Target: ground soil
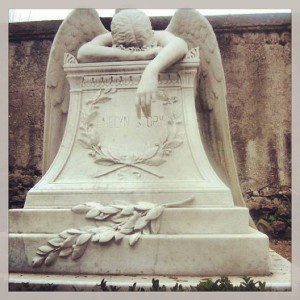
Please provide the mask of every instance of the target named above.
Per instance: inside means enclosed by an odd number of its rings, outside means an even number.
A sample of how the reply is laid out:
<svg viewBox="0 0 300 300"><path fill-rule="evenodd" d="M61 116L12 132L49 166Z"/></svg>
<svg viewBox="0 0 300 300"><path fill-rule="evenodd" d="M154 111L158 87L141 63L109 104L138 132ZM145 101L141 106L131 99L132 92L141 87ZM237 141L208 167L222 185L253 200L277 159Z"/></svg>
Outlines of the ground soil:
<svg viewBox="0 0 300 300"><path fill-rule="evenodd" d="M279 240L274 239L270 240L270 248L285 258L291 262L291 256L292 258L291 249L291 240Z"/></svg>

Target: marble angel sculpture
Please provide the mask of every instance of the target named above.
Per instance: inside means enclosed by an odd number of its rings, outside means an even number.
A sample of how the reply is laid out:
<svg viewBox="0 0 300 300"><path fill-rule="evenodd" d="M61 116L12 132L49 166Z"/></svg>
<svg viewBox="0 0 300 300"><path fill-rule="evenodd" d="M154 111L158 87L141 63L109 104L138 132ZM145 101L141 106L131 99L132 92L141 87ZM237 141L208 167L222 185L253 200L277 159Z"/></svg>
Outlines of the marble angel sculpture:
<svg viewBox="0 0 300 300"><path fill-rule="evenodd" d="M212 165L219 176L231 189L236 206L246 206L241 193L235 165L230 135L226 99L226 85L220 52L214 31L207 19L194 9L181 9L177 10L166 29L162 31L153 31L148 17L142 12L135 10L122 10L114 16L111 26L111 32L107 31L101 22L98 14L95 9L74 9L62 23L54 39L50 53L46 75L44 144L43 163L43 172L48 169L56 154L62 139L68 110L69 94L69 87L63 69L63 61L64 53L70 53L76 57L79 62L89 62L139 60L151 60L142 76L137 90L136 105L138 116L142 113L147 117L151 115L151 102L156 95L158 77L158 73L164 70L181 59L190 49L198 47L200 56L200 66L198 74L197 108L199 115L199 128L207 154Z"/></svg>

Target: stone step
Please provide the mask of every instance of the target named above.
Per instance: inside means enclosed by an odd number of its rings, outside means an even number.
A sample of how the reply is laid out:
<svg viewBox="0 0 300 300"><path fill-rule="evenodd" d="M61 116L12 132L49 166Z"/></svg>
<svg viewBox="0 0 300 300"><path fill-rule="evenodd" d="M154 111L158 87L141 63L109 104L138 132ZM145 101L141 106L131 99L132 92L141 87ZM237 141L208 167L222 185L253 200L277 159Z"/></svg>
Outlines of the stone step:
<svg viewBox="0 0 300 300"><path fill-rule="evenodd" d="M130 203L136 203L140 201L151 202L157 204L165 204L170 202L179 201L194 196L194 201L187 206L194 207L234 207L231 192L227 187L221 188L214 186L209 186L207 182L203 181L188 180L183 182L173 181L166 183L154 182L156 183L146 182L124 182L121 187L118 182L109 185L105 183L98 182L94 183L96 191L83 186L79 183L70 188L69 184L60 183L55 185L47 190L39 191L39 185L43 185L41 181L29 191L26 197L25 208L43 208L47 209L54 208L70 208L83 202L92 202L97 201L104 205L110 204L113 200L121 199Z"/></svg>
<svg viewBox="0 0 300 300"><path fill-rule="evenodd" d="M10 273L9 275L10 291L18 290L27 291L26 286L29 285L32 290L49 286L56 291L98 291L100 282L103 278L107 282L107 286L116 286L121 291L128 291L128 287L136 283L136 288L142 288L149 290L152 285L153 276L149 275L132 276L116 275L110 275L106 274L100 275L69 275L33 273ZM269 251L270 259L270 268L271 274L267 276L255 276L251 278L255 281L253 282L261 281L266 283L266 288L275 291L291 291L291 263L281 256L272 250ZM155 276L155 279L159 280L160 286L165 285L167 290L171 289L176 283L180 284L184 288L190 290L190 286L196 286L200 280L203 281L209 279L215 281L220 278L219 276L207 277L209 276L201 277L197 276L193 277L187 276ZM241 284L242 278L239 276L229 276L229 279L234 286ZM24 287L24 282L27 285Z"/></svg>
<svg viewBox="0 0 300 300"><path fill-rule="evenodd" d="M158 220L160 224L159 234L223 234L230 233L234 234L249 233L249 213L247 208L241 207L236 207L232 208L166 208ZM85 218L85 215L76 214L69 209L11 209L9 212L9 232L14 233L58 233L69 228L78 228L91 225L107 225L106 221L94 221Z"/></svg>
<svg viewBox="0 0 300 300"><path fill-rule="evenodd" d="M19 234L13 233L9 234L9 264L10 272L41 273L74 274L119 274L136 275L140 274L153 275L174 275L191 276L234 275L239 276L246 275L269 275L269 252L268 237L256 230L251 229L249 234L198 234L172 235L158 234L142 235L136 245L130 246L127 235L119 244L112 241L106 244L90 242L81 258L74 260L70 258L58 258L53 265L49 266L44 265L38 268L32 268L31 263L37 249L56 235L50 234Z"/></svg>

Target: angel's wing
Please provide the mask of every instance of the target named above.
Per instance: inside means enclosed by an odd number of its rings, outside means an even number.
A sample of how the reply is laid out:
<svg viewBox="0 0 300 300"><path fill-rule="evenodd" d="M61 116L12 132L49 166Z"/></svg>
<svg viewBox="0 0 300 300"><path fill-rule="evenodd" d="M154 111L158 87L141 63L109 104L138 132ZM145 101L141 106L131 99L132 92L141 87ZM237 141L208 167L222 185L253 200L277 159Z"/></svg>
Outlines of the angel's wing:
<svg viewBox="0 0 300 300"><path fill-rule="evenodd" d="M81 45L91 40L98 35L107 32L100 20L98 13L95 9L74 9L61 24L55 37L51 49L47 67L45 93L45 111L44 134L43 157L43 173L46 172L53 160L59 148L64 132L66 122L69 103L69 85L64 74L63 65L64 53L70 53L76 57L77 51Z"/></svg>
<svg viewBox="0 0 300 300"><path fill-rule="evenodd" d="M200 113L201 134L204 142L209 159L219 177L230 187L234 198L235 205L240 206L246 206L242 196L235 164L230 135L228 116L226 101L226 86L220 51L217 40L212 27L206 18L194 9L179 9L175 13L166 30L183 39L187 42L189 49L199 46L200 61L199 84L198 99L197 103Z"/></svg>

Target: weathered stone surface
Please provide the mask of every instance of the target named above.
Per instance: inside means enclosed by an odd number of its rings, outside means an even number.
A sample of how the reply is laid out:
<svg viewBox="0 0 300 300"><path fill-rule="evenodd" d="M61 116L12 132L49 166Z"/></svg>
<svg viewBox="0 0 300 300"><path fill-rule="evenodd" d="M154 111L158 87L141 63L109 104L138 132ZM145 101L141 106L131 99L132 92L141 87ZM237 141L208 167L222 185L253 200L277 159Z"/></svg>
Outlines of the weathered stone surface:
<svg viewBox="0 0 300 300"><path fill-rule="evenodd" d="M291 67L290 38L289 33L253 33L249 32L241 35L225 34L221 36L220 42L227 82L229 116L233 145L241 184L243 189L261 187L271 183L290 184L291 118Z"/></svg>
<svg viewBox="0 0 300 300"><path fill-rule="evenodd" d="M9 155L9 164L13 167L27 167L34 166L40 169L41 167L44 112L44 86L47 61L47 57L49 53L51 42L47 41L28 41L26 42L20 42L10 45L9 50L9 84Z"/></svg>

